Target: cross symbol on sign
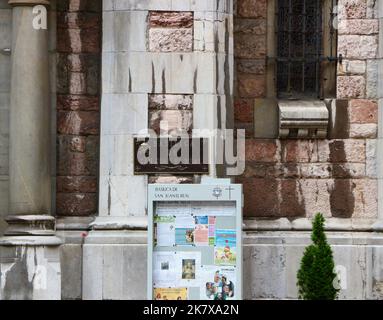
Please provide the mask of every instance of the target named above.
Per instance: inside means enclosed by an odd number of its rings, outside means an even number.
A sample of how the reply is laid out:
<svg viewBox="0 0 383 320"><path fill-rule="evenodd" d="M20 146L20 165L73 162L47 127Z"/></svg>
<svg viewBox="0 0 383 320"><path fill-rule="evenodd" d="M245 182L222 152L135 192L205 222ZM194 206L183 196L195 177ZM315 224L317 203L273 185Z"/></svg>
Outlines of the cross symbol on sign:
<svg viewBox="0 0 383 320"><path fill-rule="evenodd" d="M232 191L235 189L233 188L230 186L231 187L224 189L229 191L229 200L231 200L231 191Z"/></svg>

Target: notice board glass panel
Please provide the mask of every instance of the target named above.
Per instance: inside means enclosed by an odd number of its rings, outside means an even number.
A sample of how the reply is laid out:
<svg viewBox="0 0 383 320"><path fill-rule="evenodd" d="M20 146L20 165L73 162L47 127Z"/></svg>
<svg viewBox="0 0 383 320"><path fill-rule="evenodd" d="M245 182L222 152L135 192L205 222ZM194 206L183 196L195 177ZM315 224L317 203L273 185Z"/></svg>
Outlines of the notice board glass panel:
<svg viewBox="0 0 383 320"><path fill-rule="evenodd" d="M148 210L149 215L148 258L148 298L159 300L237 300L242 299L242 217L242 190L240 185L149 185Z"/></svg>

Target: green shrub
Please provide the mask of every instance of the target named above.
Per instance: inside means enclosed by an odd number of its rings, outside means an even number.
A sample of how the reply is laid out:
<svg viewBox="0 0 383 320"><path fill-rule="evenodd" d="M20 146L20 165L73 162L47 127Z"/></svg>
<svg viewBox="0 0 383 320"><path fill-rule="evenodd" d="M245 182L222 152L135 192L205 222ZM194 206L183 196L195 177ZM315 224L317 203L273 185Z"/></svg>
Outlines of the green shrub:
<svg viewBox="0 0 383 320"><path fill-rule="evenodd" d="M335 280L337 276L334 270L334 263L332 251L330 245L328 244L324 230L324 224L325 220L323 216L319 213L314 217L312 234L311 238L313 242L310 246L306 247L304 254L301 261L300 268L297 274L298 281L297 283L299 291L299 298L307 300L333 300L337 298L339 289L334 287Z"/></svg>

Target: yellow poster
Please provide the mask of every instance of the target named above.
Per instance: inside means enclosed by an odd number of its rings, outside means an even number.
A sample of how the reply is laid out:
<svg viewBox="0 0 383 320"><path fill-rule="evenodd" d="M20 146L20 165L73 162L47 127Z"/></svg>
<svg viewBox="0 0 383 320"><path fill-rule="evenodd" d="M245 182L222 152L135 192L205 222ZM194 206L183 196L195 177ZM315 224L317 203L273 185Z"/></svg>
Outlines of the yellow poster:
<svg viewBox="0 0 383 320"><path fill-rule="evenodd" d="M187 288L154 288L154 299L157 300L187 300Z"/></svg>

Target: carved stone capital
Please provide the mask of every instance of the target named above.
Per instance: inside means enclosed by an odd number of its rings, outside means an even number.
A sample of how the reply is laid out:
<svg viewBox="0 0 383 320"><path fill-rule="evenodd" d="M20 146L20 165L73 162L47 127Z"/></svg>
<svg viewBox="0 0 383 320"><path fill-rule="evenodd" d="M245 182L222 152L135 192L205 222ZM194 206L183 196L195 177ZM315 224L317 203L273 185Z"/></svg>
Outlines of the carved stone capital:
<svg viewBox="0 0 383 320"><path fill-rule="evenodd" d="M278 102L279 116L279 137L282 138L311 139L322 139L326 138L327 134L329 119L329 113L325 103L319 100L282 100Z"/></svg>

